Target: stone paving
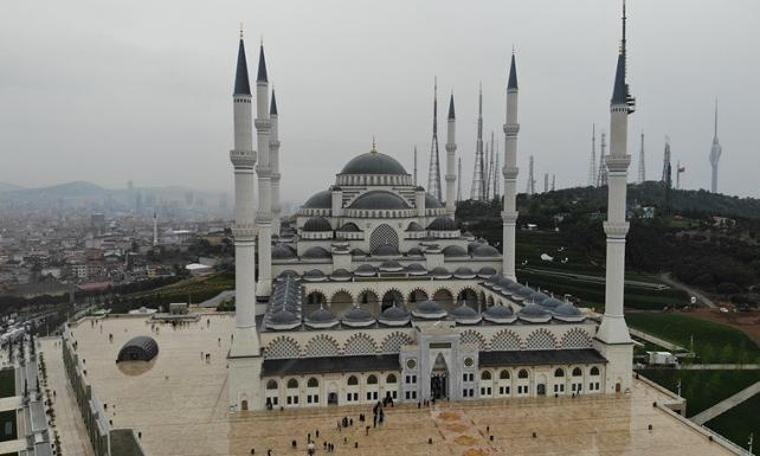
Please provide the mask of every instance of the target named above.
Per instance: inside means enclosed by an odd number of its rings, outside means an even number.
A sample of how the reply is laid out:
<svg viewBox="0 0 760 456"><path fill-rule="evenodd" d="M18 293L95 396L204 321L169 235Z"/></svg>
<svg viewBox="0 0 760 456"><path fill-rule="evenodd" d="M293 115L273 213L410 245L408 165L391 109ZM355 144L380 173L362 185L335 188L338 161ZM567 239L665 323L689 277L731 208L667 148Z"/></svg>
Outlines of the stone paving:
<svg viewBox="0 0 760 456"><path fill-rule="evenodd" d="M379 429L370 429L368 436L358 417L361 412L373 417L369 406L229 413L227 405L225 355L229 347L233 320L229 315L203 316L199 322L176 327L158 324L158 334L144 318L109 318L95 322L85 320L72 329L96 395L106 405L115 428L130 427L141 434L142 445L149 455L215 456L262 454L271 449L273 455L305 453L307 432L314 438L320 430L317 448L321 450L325 441L334 443L338 454L373 455L462 455L471 456L497 454L564 455L671 455L732 454L651 404L670 400L667 396L642 382L635 381L632 394L623 396L600 396L483 401L450 404L440 403L433 407L401 406L386 409L386 422ZM139 368L118 366L114 362L119 349L128 339L138 335L152 335L160 345L159 355L152 363ZM52 359L61 356L59 347L52 347L46 342L42 344L50 376L59 382L63 375L63 363ZM61 407L76 407L61 400L60 391L56 408L59 430L64 433ZM353 418L353 426L339 431L336 424L344 415ZM211 354L209 362L202 359L205 353ZM64 454L86 454L78 452L64 450ZM299 448L290 448L294 438ZM113 334L114 340L109 344L108 334Z"/></svg>

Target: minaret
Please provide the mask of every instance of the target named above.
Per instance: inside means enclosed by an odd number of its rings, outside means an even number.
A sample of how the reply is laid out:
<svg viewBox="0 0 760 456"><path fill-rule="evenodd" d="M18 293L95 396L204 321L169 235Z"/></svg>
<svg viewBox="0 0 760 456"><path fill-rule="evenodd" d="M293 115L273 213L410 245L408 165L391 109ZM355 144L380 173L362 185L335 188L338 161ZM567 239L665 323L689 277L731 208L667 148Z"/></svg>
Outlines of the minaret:
<svg viewBox="0 0 760 456"><path fill-rule="evenodd" d="M495 163L495 156L494 133L492 129L489 150L489 170L488 174L487 195L487 199L491 200L495 194L494 191L494 184L497 179L497 175Z"/></svg>
<svg viewBox="0 0 760 456"><path fill-rule="evenodd" d="M595 128L595 124L592 124L592 132L591 151L591 155L589 173L588 186L597 186L596 167L596 159Z"/></svg>
<svg viewBox="0 0 760 456"><path fill-rule="evenodd" d="M556 190L556 174L552 174L551 189L552 192Z"/></svg>
<svg viewBox="0 0 760 456"><path fill-rule="evenodd" d="M532 154L529 158L529 169L526 193L529 195L535 194L535 190L534 167L534 158Z"/></svg>
<svg viewBox="0 0 760 456"><path fill-rule="evenodd" d="M663 165L662 176L661 181L666 184L667 188L671 186L671 155L670 140L667 135L665 138L665 144L663 158Z"/></svg>
<svg viewBox="0 0 760 456"><path fill-rule="evenodd" d="M462 175L461 157L460 156L457 160L457 194L456 198L457 202L463 201L462 200L462 193L461 189Z"/></svg>
<svg viewBox="0 0 760 456"><path fill-rule="evenodd" d="M262 42L260 48L256 86L257 116L255 120L255 125L257 132L257 143L259 156L257 169L259 193L259 209L256 215L256 220L258 229L259 265L259 280L257 286L257 296L270 296L272 280L271 269L272 200L271 196L272 168L269 145L269 137L271 129L271 122L269 116L269 102L268 79L264 51ZM256 312L263 314L266 306L260 306Z"/></svg>
<svg viewBox="0 0 760 456"><path fill-rule="evenodd" d="M624 317L624 286L626 237L629 227L626 217L627 176L631 158L627 151L628 116L634 112L635 100L630 94L626 78L625 2L622 15L623 30L620 50L617 63L613 92L610 104L611 115L610 130L610 152L606 159L608 179L608 205L607 220L604 224L607 248L606 252L605 305L604 313L596 336L597 348L609 363L605 371L605 392L624 392L630 388L632 372L632 342Z"/></svg>
<svg viewBox="0 0 760 456"><path fill-rule="evenodd" d="M449 105L447 125L447 139L446 148L447 156L445 181L446 179L446 211L449 216L454 216L456 207L455 197L455 192L456 176L455 172L456 156L456 125L454 101L452 92Z"/></svg>
<svg viewBox="0 0 760 456"><path fill-rule="evenodd" d="M606 133L602 131L600 138L600 159L598 175L598 182L597 186L600 187L606 186L608 183L608 170L606 164Z"/></svg>
<svg viewBox="0 0 760 456"><path fill-rule="evenodd" d="M517 136L519 131L518 114L518 88L514 50L513 49L509 72L506 99L506 121L503 127L505 136L504 159L504 167L502 171L504 180L503 210L501 214L503 223L503 235L502 272L503 276L516 281L515 265L516 229L516 222L518 215L516 207L517 179L519 170L517 166Z"/></svg>
<svg viewBox="0 0 760 456"><path fill-rule="evenodd" d="M415 145L413 149L413 181L415 186L417 186L417 180L418 170L417 166L418 160L417 161L418 155L418 153L416 145Z"/></svg>
<svg viewBox="0 0 760 456"><path fill-rule="evenodd" d="M428 185L428 192L440 201L442 199L442 195L440 173L439 148L437 134L437 76L434 80L434 95L433 118L433 132L429 164Z"/></svg>
<svg viewBox="0 0 760 456"><path fill-rule="evenodd" d="M272 234L279 236L280 232L281 209L280 198L280 180L281 176L279 170L279 154L280 144L278 132L278 113L275 92L273 87L271 98L270 113L270 119L271 125L269 146L270 150L271 169L272 171L271 177L272 197L271 207L272 213Z"/></svg>
<svg viewBox="0 0 760 456"><path fill-rule="evenodd" d="M547 193L549 190L549 175L550 174L546 173L544 175L544 193Z"/></svg>
<svg viewBox="0 0 760 456"><path fill-rule="evenodd" d="M722 154L722 148L719 142L717 133L718 127L718 103L716 97L715 103L714 126L714 135L709 158L712 170L711 187L711 192L716 193L718 192L718 168L719 160Z"/></svg>
<svg viewBox="0 0 760 456"><path fill-rule="evenodd" d="M158 245L158 232L157 217L157 213L154 209L153 222L153 241L152 243L153 247L159 246Z"/></svg>
<svg viewBox="0 0 760 456"><path fill-rule="evenodd" d="M241 31L233 98L234 122L234 147L229 156L234 168L235 201L233 233L235 250L235 294L236 302L234 342L229 353L242 356L259 354L259 344L255 324L256 295L255 290L255 248L256 240L254 188L254 173L257 157L252 144L252 102L244 44ZM231 402L237 402L230 392Z"/></svg>
<svg viewBox="0 0 760 456"><path fill-rule="evenodd" d="M484 199L484 160L483 151L482 128L482 84L479 88L478 114L477 129L477 135L475 155L475 160L473 172L473 178L471 186L471 199L476 201Z"/></svg>
<svg viewBox="0 0 760 456"><path fill-rule="evenodd" d="M498 199L500 195L500 180L498 176L498 172L500 163L498 152L497 154L495 154L494 175L494 179L493 196Z"/></svg>
<svg viewBox="0 0 760 456"><path fill-rule="evenodd" d="M642 130L641 137L640 154L639 158L638 169L638 183L641 184L646 181L646 170L645 159L644 138L644 134Z"/></svg>

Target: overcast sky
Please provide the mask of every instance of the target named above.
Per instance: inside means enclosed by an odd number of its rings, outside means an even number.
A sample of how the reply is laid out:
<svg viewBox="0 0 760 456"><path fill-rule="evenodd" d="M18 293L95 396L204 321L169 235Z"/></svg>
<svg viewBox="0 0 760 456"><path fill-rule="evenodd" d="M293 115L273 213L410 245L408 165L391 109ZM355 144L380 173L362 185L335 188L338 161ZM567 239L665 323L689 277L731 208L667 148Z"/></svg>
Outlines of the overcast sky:
<svg viewBox="0 0 760 456"><path fill-rule="evenodd" d="M433 75L438 75L442 175L445 161L445 111L449 91L454 90L457 113L458 154L463 160L463 194L469 195L475 141L478 82L484 87L484 132L495 131L501 146L508 58L515 44L520 88L519 191L525 191L528 155L535 155L536 180L543 186L543 172L556 173L558 188L587 183L591 126L596 121L597 131L609 129L609 102L620 31L619 0L460 1L179 1L130 2L97 0L1 1L0 10L0 181L31 187L84 179L108 187L124 187L129 179L139 186L179 184L210 190L232 190L232 171L228 156L232 143L232 89L239 23L245 26L250 72L255 75L258 40L263 34L270 80L277 90L280 121L283 200L299 201L333 182L334 176L351 157L369 150L375 134L379 151L395 156L412 172L412 147L419 146L421 183L427 186L427 158L430 148ZM756 0L628 0L629 81L639 109L630 118L629 152L634 156L628 180L635 181L641 129L646 133L647 178L660 178L665 134L671 138L673 161L685 163L684 188L709 186L709 153L713 132L713 102L720 98L721 192L760 197L760 109L760 3Z"/></svg>

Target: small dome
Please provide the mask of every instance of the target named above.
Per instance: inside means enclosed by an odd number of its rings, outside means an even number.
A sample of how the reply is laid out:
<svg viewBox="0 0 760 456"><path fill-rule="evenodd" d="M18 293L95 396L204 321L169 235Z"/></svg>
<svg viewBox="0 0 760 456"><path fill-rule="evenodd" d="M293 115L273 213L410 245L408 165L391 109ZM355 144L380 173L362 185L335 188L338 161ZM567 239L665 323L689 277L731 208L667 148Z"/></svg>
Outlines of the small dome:
<svg viewBox="0 0 760 456"><path fill-rule="evenodd" d="M317 269L313 269L308 271L303 274L303 278L304 280L313 282L326 280L327 277L325 275L321 270Z"/></svg>
<svg viewBox="0 0 760 456"><path fill-rule="evenodd" d="M551 309L556 309L566 304L566 303L562 301L552 297L549 297L549 298L537 303L543 307ZM576 308L570 304L570 306L574 309Z"/></svg>
<svg viewBox="0 0 760 456"><path fill-rule="evenodd" d="M411 275L416 276L423 275L427 274L427 271L424 266L418 263L413 263L411 264L410 264L406 267L406 271Z"/></svg>
<svg viewBox="0 0 760 456"><path fill-rule="evenodd" d="M514 299L518 301L523 301L536 291L526 286L522 286L522 287L512 290L511 294Z"/></svg>
<svg viewBox="0 0 760 456"><path fill-rule="evenodd" d="M530 322L547 322L551 319L551 315L548 310L536 304L529 304L521 308L518 312L518 317L522 320Z"/></svg>
<svg viewBox="0 0 760 456"><path fill-rule="evenodd" d="M424 229L420 224L415 221L411 221L406 230L408 232L415 232L424 231Z"/></svg>
<svg viewBox="0 0 760 456"><path fill-rule="evenodd" d="M303 254L303 258L312 259L327 259L332 257L331 253L324 248L319 246L315 246L306 250Z"/></svg>
<svg viewBox="0 0 760 456"><path fill-rule="evenodd" d="M467 248L468 253L471 254L474 250L484 244L480 241L474 241L476 242L472 242L468 243Z"/></svg>
<svg viewBox="0 0 760 456"><path fill-rule="evenodd" d="M358 248L355 248L350 251L350 253L351 255L356 256L366 256L367 254L362 249Z"/></svg>
<svg viewBox="0 0 760 456"><path fill-rule="evenodd" d="M430 271L430 275L431 275L436 279L447 279L451 278L452 274L447 270L443 267L437 267Z"/></svg>
<svg viewBox="0 0 760 456"><path fill-rule="evenodd" d="M543 302L551 298L551 297L544 293L539 291L536 291L527 297L527 301L529 301L536 304L542 305Z"/></svg>
<svg viewBox="0 0 760 456"><path fill-rule="evenodd" d="M449 245L442 250L444 257L464 257L468 256L468 255L465 249L457 245Z"/></svg>
<svg viewBox="0 0 760 456"><path fill-rule="evenodd" d="M303 231L308 232L323 232L332 231L332 228L328 220L323 217L313 217L306 221L303 227Z"/></svg>
<svg viewBox="0 0 760 456"><path fill-rule="evenodd" d="M288 278L296 279L300 276L299 275L296 271L292 270L285 270L278 274L277 279L280 280L285 280Z"/></svg>
<svg viewBox="0 0 760 456"><path fill-rule="evenodd" d="M301 208L318 209L330 209L332 205L332 199L330 190L325 190L317 193L310 197L304 204Z"/></svg>
<svg viewBox="0 0 760 456"><path fill-rule="evenodd" d="M356 156L346 164L340 174L376 174L399 175L407 175L403 166L395 159L385 154L373 151Z"/></svg>
<svg viewBox="0 0 760 456"><path fill-rule="evenodd" d="M360 228L354 223L350 222L345 224L340 228L339 227L339 231L346 232L361 232Z"/></svg>
<svg viewBox="0 0 760 456"><path fill-rule="evenodd" d="M425 205L426 209L436 209L441 208L443 207L440 201L434 196L428 193L425 193Z"/></svg>
<svg viewBox="0 0 760 456"><path fill-rule="evenodd" d="M582 321L586 318L581 311L572 304L568 302L565 302L551 310L557 320L568 322L578 322Z"/></svg>
<svg viewBox="0 0 760 456"><path fill-rule="evenodd" d="M497 257L501 255L496 248L487 244L482 244L477 247L473 249L472 254L475 257Z"/></svg>
<svg viewBox="0 0 760 456"><path fill-rule="evenodd" d="M497 274L497 272L494 268L487 266L485 266L480 269L477 274L479 278L482 278L487 279L491 278Z"/></svg>
<svg viewBox="0 0 760 456"><path fill-rule="evenodd" d="M388 256L399 255L398 249L395 245L389 244L383 244L375 249L372 253L372 255L381 256Z"/></svg>
<svg viewBox="0 0 760 456"><path fill-rule="evenodd" d="M453 274L455 278L462 279L474 279L477 275L468 267L463 266L456 269Z"/></svg>
<svg viewBox="0 0 760 456"><path fill-rule="evenodd" d="M364 327L369 326L375 323L375 317L367 310L358 306L354 306L343 315L342 319L342 323L347 326L354 327Z"/></svg>
<svg viewBox="0 0 760 456"><path fill-rule="evenodd" d="M355 269L354 274L361 277L371 277L375 275L376 271L375 267L368 263L364 263Z"/></svg>
<svg viewBox="0 0 760 456"><path fill-rule="evenodd" d="M159 349L158 345L153 338L146 336L138 336L129 340L120 350L117 356L116 362L129 361L150 361L157 356Z"/></svg>
<svg viewBox="0 0 760 456"><path fill-rule="evenodd" d="M410 207L406 200L394 193L380 190L373 190L362 194L354 200L348 207L348 209L365 209L369 210L378 209L409 209Z"/></svg>
<svg viewBox="0 0 760 456"><path fill-rule="evenodd" d="M289 259L296 258L297 254L293 248L285 244L276 244L272 249L271 254L273 259Z"/></svg>
<svg viewBox="0 0 760 456"><path fill-rule="evenodd" d="M443 318L448 314L436 301L430 300L426 300L416 305L412 311L412 315L419 318L428 319L438 319Z"/></svg>
<svg viewBox="0 0 760 456"><path fill-rule="evenodd" d="M484 319L490 322L495 323L510 323L515 321L516 317L511 307L502 305L493 305L485 310L483 314Z"/></svg>
<svg viewBox="0 0 760 456"><path fill-rule="evenodd" d="M390 307L383 311L379 319L380 323L381 323L387 326L401 326L405 325L409 322L410 318L410 313L402 307L401 308L395 305Z"/></svg>
<svg viewBox="0 0 760 456"><path fill-rule="evenodd" d="M407 251L407 255L410 256L422 256L423 254L422 250L421 249L417 247L413 247Z"/></svg>
<svg viewBox="0 0 760 456"><path fill-rule="evenodd" d="M271 329L278 330L283 330L292 329L300 325L300 319L292 312L285 309L282 309L269 316L266 326Z"/></svg>
<svg viewBox="0 0 760 456"><path fill-rule="evenodd" d="M399 262L395 261L385 261L379 266L379 270L383 272L398 272L403 270L404 268Z"/></svg>
<svg viewBox="0 0 760 456"><path fill-rule="evenodd" d="M463 302L460 305L450 311L449 314L458 324L476 324L481 321L481 317L477 311Z"/></svg>
<svg viewBox="0 0 760 456"><path fill-rule="evenodd" d="M308 315L305 320L306 325L313 328L327 328L336 326L338 322L334 314L328 310L322 307L320 307Z"/></svg>
<svg viewBox="0 0 760 456"><path fill-rule="evenodd" d="M427 230L434 231L454 231L458 230L456 222L451 218L447 216L442 216L435 219L428 225Z"/></svg>
<svg viewBox="0 0 760 456"><path fill-rule="evenodd" d="M345 281L350 280L352 276L350 272L345 269L341 268L334 271L333 272L330 276L331 279L335 281Z"/></svg>

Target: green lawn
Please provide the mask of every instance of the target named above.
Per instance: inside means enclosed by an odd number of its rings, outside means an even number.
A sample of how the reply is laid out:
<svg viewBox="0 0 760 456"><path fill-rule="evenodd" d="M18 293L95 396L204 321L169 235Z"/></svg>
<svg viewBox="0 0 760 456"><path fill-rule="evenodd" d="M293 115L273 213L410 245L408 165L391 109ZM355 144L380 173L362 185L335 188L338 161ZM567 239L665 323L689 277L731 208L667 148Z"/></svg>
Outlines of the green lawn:
<svg viewBox="0 0 760 456"><path fill-rule="evenodd" d="M672 391L677 393L677 382L681 380L682 395L687 401L687 416L691 417L710 407L760 380L760 371L718 370L710 371L706 370L702 371L667 369L646 369L638 371L649 379Z"/></svg>
<svg viewBox="0 0 760 456"><path fill-rule="evenodd" d="M17 438L17 433L16 410L10 410L8 411L0 412L0 442L14 440Z"/></svg>
<svg viewBox="0 0 760 456"><path fill-rule="evenodd" d="M0 371L0 398L16 396L15 389L15 369L11 368L7 368Z"/></svg>
<svg viewBox="0 0 760 456"><path fill-rule="evenodd" d="M694 350L698 357L697 362L710 363L743 363L760 362L760 348L750 339L740 331L723 325L690 317L679 313L637 313L627 315L626 320L630 326L685 347L689 348L692 335L694 342Z"/></svg>
<svg viewBox="0 0 760 456"><path fill-rule="evenodd" d="M747 443L750 433L754 433L755 452L760 445L760 412L760 394L755 396L729 410L710 421L706 423L707 426L735 443L743 448L747 448Z"/></svg>

